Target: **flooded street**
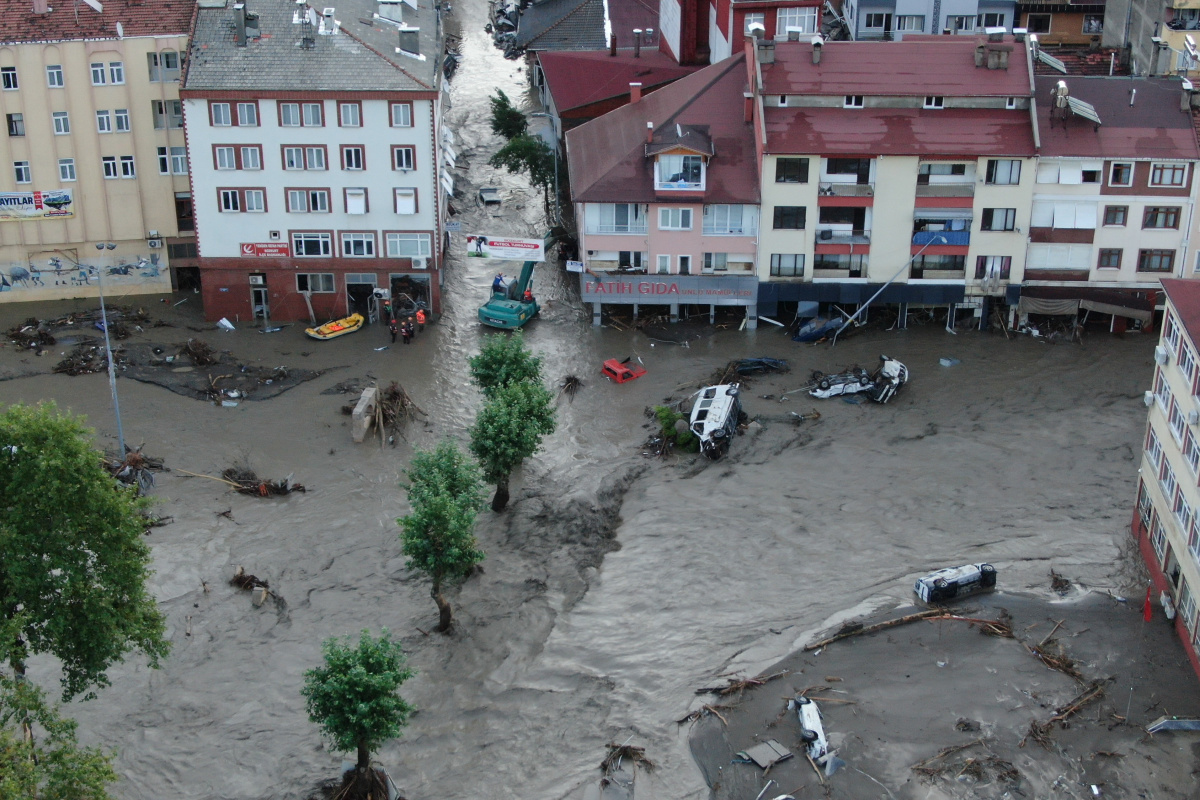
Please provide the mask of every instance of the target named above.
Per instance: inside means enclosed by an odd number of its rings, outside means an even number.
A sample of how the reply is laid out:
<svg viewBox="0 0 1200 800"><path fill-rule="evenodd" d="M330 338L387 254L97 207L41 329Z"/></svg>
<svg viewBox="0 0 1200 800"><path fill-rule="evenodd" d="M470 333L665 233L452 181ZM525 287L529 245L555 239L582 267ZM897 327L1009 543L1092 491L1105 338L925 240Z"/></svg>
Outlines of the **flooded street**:
<svg viewBox="0 0 1200 800"><path fill-rule="evenodd" d="M173 654L154 672L134 658L111 671L113 684L95 700L71 705L84 741L118 749L116 795L127 800L303 798L336 773L342 756L325 750L299 696L305 670L319 664L322 639L388 627L403 644L418 674L402 692L418 708L403 736L376 754L409 800L479 797L530 800L582 799L611 740L642 745L658 769L639 776L637 799L709 797L678 720L702 701L693 691L732 669L753 672L779 660L834 620L906 600L915 575L940 566L985 560L998 566L1004 590L1048 597L1050 567L1086 589L1126 593L1134 574L1126 547L1155 341L1149 336L1091 336L1077 346L926 327L897 332L868 329L832 348L796 344L771 325L752 332L682 325L669 332L681 345L591 324L569 276L551 261L534 278L544 312L526 330L550 383L576 373L587 383L572 403L561 397L558 430L513 479L513 501L505 513L481 512L478 535L488 560L454 597L456 628L451 636L425 635L437 619L427 583L405 570L395 520L407 511L399 476L413 450L448 436L463 442L481 398L467 380L467 362L484 335L475 312L487 296L496 265L462 259L462 235L454 233L443 295L444 314L409 346L391 345L381 325L329 342L308 341L297 324L269 336L247 328L224 334L203 323L198 295L146 307L177 327L146 329L134 341L177 343L196 335L249 364L323 370L322 375L272 399L225 409L134 380L119 380L126 439L175 468L213 476L242 457L271 479L293 474L310 492L267 501L231 494L220 483L173 472L160 475L154 495L174 524L152 530L156 593L168 618ZM464 38L447 117L459 155L457 217L467 231L539 238L546 223L540 192L485 164L501 143L490 131L488 95L499 87L530 110L526 69L491 46L483 0L455 3ZM728 360L745 356L786 357L793 372L756 380L745 391L746 409L762 426L735 439L727 459L710 464L688 454L665 462L641 456L649 406L682 397ZM115 446L106 378L50 375L62 347L42 357L0 349L0 397L5 402L49 400L88 416L103 445ZM429 416L394 447L352 443L343 406L355 397L327 391L350 379L401 383ZM779 395L804 383L810 370L874 364L882 351L908 364L912 382L887 406ZM228 581L238 565L268 581L284 602L257 607ZM598 375L603 359L640 357L649 374L628 385L611 384ZM0 305L4 329L31 315L56 316L84 304ZM473 198L482 185L500 187L505 203L487 212ZM821 419L800 424L788 413L815 409ZM35 659L31 676L53 675L53 665Z"/></svg>

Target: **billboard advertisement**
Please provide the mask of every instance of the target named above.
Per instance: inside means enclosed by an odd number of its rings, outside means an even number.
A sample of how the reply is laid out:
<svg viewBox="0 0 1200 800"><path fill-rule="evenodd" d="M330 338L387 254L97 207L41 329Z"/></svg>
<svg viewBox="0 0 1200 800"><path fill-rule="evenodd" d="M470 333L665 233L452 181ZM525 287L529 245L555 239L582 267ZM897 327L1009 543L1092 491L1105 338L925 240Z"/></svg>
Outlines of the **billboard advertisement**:
<svg viewBox="0 0 1200 800"><path fill-rule="evenodd" d="M466 236L467 250L467 257L540 262L545 260L544 241L539 239L525 239L477 234Z"/></svg>
<svg viewBox="0 0 1200 800"><path fill-rule="evenodd" d="M0 222L17 221L31 221L45 219L74 217L72 189L59 190L24 192L8 192L0 193Z"/></svg>

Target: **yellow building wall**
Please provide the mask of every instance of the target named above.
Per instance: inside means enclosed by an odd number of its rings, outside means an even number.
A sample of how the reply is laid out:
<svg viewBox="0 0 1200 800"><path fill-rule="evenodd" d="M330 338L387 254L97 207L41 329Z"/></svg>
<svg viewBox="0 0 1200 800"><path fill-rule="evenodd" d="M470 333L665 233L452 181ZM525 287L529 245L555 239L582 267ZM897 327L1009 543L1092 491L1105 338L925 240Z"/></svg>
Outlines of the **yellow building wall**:
<svg viewBox="0 0 1200 800"><path fill-rule="evenodd" d="M818 217L817 200L821 167L820 156L786 156L791 157L807 157L809 161L808 183L775 183L777 156L767 155L764 159L764 167L762 175L762 199L757 267L757 275L760 280L811 281L814 249L814 240ZM803 254L805 258L804 276L795 278L775 278L770 275L771 254ZM773 226L774 208L778 206L804 206L807 210L804 230L775 230Z"/></svg>
<svg viewBox="0 0 1200 800"><path fill-rule="evenodd" d="M875 159L875 193L872 211L872 238L867 280L874 283L887 281L909 262L913 233L913 217L919 160L915 157L886 157ZM908 278L906 270L896 281L907 282Z"/></svg>

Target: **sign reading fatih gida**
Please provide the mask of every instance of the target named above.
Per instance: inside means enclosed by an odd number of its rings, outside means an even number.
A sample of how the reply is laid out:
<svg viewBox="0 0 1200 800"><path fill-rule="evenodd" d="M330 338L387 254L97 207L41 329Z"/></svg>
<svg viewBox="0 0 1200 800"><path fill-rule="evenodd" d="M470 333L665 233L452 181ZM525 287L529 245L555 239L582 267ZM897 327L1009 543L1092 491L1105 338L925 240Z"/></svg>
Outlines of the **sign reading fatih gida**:
<svg viewBox="0 0 1200 800"><path fill-rule="evenodd" d="M524 239L477 234L466 236L467 257L525 261L536 261L540 262L545 260L544 243L541 239Z"/></svg>
<svg viewBox="0 0 1200 800"><path fill-rule="evenodd" d="M71 189L45 191L0 193L0 222L19 221L73 217L73 197Z"/></svg>

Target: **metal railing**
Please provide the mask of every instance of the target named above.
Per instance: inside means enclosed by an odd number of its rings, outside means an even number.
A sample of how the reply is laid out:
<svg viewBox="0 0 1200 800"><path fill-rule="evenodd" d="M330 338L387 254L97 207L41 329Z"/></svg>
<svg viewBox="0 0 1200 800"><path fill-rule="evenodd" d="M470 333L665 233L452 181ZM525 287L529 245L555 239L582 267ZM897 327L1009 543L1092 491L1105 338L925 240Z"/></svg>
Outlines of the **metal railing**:
<svg viewBox="0 0 1200 800"><path fill-rule="evenodd" d="M869 244L871 240L871 229L843 229L824 227L818 227L815 232L815 244Z"/></svg>
<svg viewBox="0 0 1200 800"><path fill-rule="evenodd" d="M916 197L973 197L975 193L975 182L933 184L917 184L916 191Z"/></svg>
<svg viewBox="0 0 1200 800"><path fill-rule="evenodd" d="M819 185L819 196L846 197L874 197L874 182L862 183L846 183L822 181Z"/></svg>
<svg viewBox="0 0 1200 800"><path fill-rule="evenodd" d="M924 231L914 232L912 239L912 245L931 245L935 239L943 240L938 244L958 246L965 246L970 244L970 231L951 231L943 230L941 231Z"/></svg>

